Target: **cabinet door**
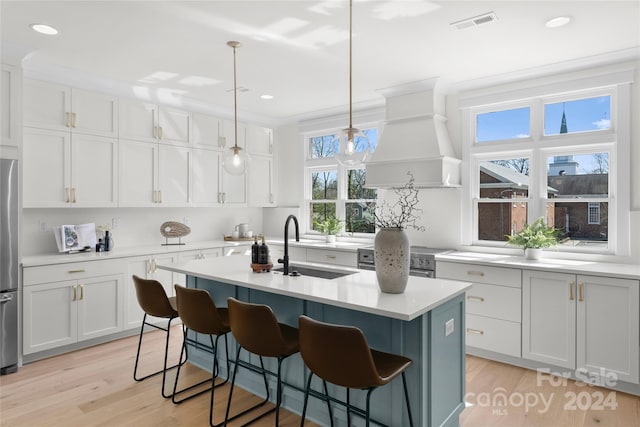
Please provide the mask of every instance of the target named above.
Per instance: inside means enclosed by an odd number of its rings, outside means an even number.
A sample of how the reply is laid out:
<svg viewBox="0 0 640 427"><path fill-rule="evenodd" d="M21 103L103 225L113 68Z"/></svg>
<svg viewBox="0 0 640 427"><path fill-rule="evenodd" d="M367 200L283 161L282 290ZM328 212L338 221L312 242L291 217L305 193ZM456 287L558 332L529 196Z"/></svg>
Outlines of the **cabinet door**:
<svg viewBox="0 0 640 427"><path fill-rule="evenodd" d="M219 198L220 190L219 179L221 164L221 159L219 151L201 149L193 148L193 155L192 179L193 185L193 204L200 207L211 206L218 206L220 202Z"/></svg>
<svg viewBox="0 0 640 427"><path fill-rule="evenodd" d="M255 126L247 126L246 131L246 144L250 154L272 155L272 131L271 129Z"/></svg>
<svg viewBox="0 0 640 427"><path fill-rule="evenodd" d="M186 111L179 110L166 107L161 107L159 110L159 127L158 134L159 140L163 142L183 144L190 144L191 140L191 113Z"/></svg>
<svg viewBox="0 0 640 427"><path fill-rule="evenodd" d="M79 281L78 288L78 341L89 339L118 332L123 330L123 309L122 304L123 280L122 275L112 275Z"/></svg>
<svg viewBox="0 0 640 427"><path fill-rule="evenodd" d="M272 206L274 201L273 192L273 162L271 157L261 156L252 156L248 172L249 178L249 183L248 188L249 194L249 206L264 207Z"/></svg>
<svg viewBox="0 0 640 427"><path fill-rule="evenodd" d="M141 257L132 257L127 259L127 263L126 274L124 282L124 329L139 328L143 319L144 313L139 304L137 298L135 286L132 277L135 275L141 278L146 278L150 273L151 265L151 258L147 256Z"/></svg>
<svg viewBox="0 0 640 427"><path fill-rule="evenodd" d="M246 191L246 174L240 175L231 175L226 172L223 167L221 167L222 183L221 191L222 195L222 203L229 205L246 205L247 200Z"/></svg>
<svg viewBox="0 0 640 427"><path fill-rule="evenodd" d="M122 139L128 139L140 141L156 142L158 109L157 105L143 102L131 99L120 98L119 103L119 137Z"/></svg>
<svg viewBox="0 0 640 427"><path fill-rule="evenodd" d="M71 165L72 199L72 206L89 207L116 207L118 202L117 195L117 139L88 135L79 135L75 134L72 136Z"/></svg>
<svg viewBox="0 0 640 427"><path fill-rule="evenodd" d="M528 359L542 362L575 370L576 352L576 295L575 276L570 274L554 273L524 270L523 275L523 284L522 357Z"/></svg>
<svg viewBox="0 0 640 427"><path fill-rule="evenodd" d="M71 101L72 111L71 124L73 133L79 133L111 137L118 137L117 121L118 115L117 116L118 99L114 96L97 92L88 91L74 88L71 92L72 102Z"/></svg>
<svg viewBox="0 0 640 427"><path fill-rule="evenodd" d="M24 79L23 88L23 125L29 127L34 127L44 129L67 131L71 128L72 111L71 100L71 89L66 86L40 81Z"/></svg>
<svg viewBox="0 0 640 427"><path fill-rule="evenodd" d="M159 202L163 206L173 206L177 207L188 206L191 200L191 156L192 152L190 148L160 144L159 149L158 180Z"/></svg>
<svg viewBox="0 0 640 427"><path fill-rule="evenodd" d="M193 145L205 148L219 148L219 137L221 134L221 120L213 116L199 113L192 113Z"/></svg>
<svg viewBox="0 0 640 427"><path fill-rule="evenodd" d="M156 264L172 264L178 262L178 253L168 253L170 254L154 255L151 260L152 264L151 270L147 277L147 278L156 280L162 284L168 297L175 296L174 284L176 283L176 279L177 273L161 269L156 268Z"/></svg>
<svg viewBox="0 0 640 427"><path fill-rule="evenodd" d="M22 97L21 93L22 81L21 77L22 73L18 67L2 64L0 84L0 145L7 146L18 147L20 143L19 135L22 124L21 121L20 104Z"/></svg>
<svg viewBox="0 0 640 427"><path fill-rule="evenodd" d="M24 286L23 291L24 300L23 313L23 354L29 354L62 346L75 343L77 339L77 308L78 290L76 281L63 281L38 285Z"/></svg>
<svg viewBox="0 0 640 427"><path fill-rule="evenodd" d="M142 142L121 140L119 144L119 184L118 191L120 207L142 207L157 206L156 200L158 144Z"/></svg>
<svg viewBox="0 0 640 427"><path fill-rule="evenodd" d="M638 384L639 376L639 303L639 281L589 276L578 276L577 307L577 367L599 376L605 372L616 374L614 380L620 380Z"/></svg>
<svg viewBox="0 0 640 427"><path fill-rule="evenodd" d="M234 120L222 120L221 125L221 130L220 134L224 139L225 143L224 147L227 148L233 147L235 142L235 124ZM245 138L246 132L246 127L243 123L238 123L237 134L237 144L239 147L246 148Z"/></svg>
<svg viewBox="0 0 640 427"><path fill-rule="evenodd" d="M71 200L70 159L70 133L44 130L29 128L25 128L23 134L23 204L24 208L33 207L68 207Z"/></svg>

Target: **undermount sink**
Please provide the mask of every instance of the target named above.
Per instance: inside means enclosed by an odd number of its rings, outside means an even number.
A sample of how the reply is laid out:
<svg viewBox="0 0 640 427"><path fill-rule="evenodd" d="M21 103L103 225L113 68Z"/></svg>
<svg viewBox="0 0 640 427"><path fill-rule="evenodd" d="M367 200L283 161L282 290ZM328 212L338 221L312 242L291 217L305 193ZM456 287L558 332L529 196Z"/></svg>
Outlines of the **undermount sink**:
<svg viewBox="0 0 640 427"><path fill-rule="evenodd" d="M308 276L326 279L330 280L333 279L342 277L356 273L356 271L345 270L331 269L327 269L316 267L293 265L289 265L289 275L294 277L297 276ZM282 272L284 267L279 267L272 270Z"/></svg>

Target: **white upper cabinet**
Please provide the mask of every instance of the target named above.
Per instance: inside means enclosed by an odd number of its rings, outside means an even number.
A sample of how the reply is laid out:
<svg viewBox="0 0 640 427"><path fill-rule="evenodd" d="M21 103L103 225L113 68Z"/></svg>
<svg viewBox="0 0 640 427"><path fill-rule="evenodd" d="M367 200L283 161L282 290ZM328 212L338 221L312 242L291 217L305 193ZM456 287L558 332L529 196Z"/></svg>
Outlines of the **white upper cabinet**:
<svg viewBox="0 0 640 427"><path fill-rule="evenodd" d="M191 166L192 152L190 148L165 145L160 145L158 159L158 196L157 203L162 206L169 207L179 207L188 206L191 201Z"/></svg>
<svg viewBox="0 0 640 427"><path fill-rule="evenodd" d="M0 144L5 147L14 147L15 151L19 145L21 131L20 127L21 115L21 97L20 93L21 89L22 73L18 67L2 64L0 83Z"/></svg>
<svg viewBox="0 0 640 427"><path fill-rule="evenodd" d="M220 196L220 190L221 151L217 150L213 150L194 148L193 151L192 174L193 186L193 202L194 206L208 207L217 206L221 203Z"/></svg>
<svg viewBox="0 0 640 427"><path fill-rule="evenodd" d="M160 142L178 144L191 144L191 113L186 111L157 105L133 99L120 99L120 138L125 139L152 142Z"/></svg>
<svg viewBox="0 0 640 427"><path fill-rule="evenodd" d="M145 207L156 206L157 194L158 144L145 142L120 140L119 149L119 206L124 207Z"/></svg>
<svg viewBox="0 0 640 427"><path fill-rule="evenodd" d="M254 154L271 155L273 151L272 142L272 131L271 129L255 126L246 126L246 142L247 148L250 154Z"/></svg>
<svg viewBox="0 0 640 427"><path fill-rule="evenodd" d="M274 202L273 185L273 159L269 156L260 156L256 155L251 157L250 164L248 171L249 179L248 198L250 206L263 207L273 206Z"/></svg>
<svg viewBox="0 0 640 427"><path fill-rule="evenodd" d="M205 148L220 148L220 138L222 135L222 122L220 118L200 113L192 113L192 133L194 146Z"/></svg>
<svg viewBox="0 0 640 427"><path fill-rule="evenodd" d="M75 135L72 139L68 132L54 131L28 128L24 130L23 159L24 176L23 185L23 207L117 207L117 139L88 135Z"/></svg>
<svg viewBox="0 0 640 427"><path fill-rule="evenodd" d="M41 81L26 79L23 86L24 126L53 130L110 137L117 137L118 133L118 99L114 96L97 92L89 91Z"/></svg>
<svg viewBox="0 0 640 427"><path fill-rule="evenodd" d="M235 143L235 124L234 120L222 120L221 123L220 136L224 138L224 143L221 142L221 147L228 148L233 147ZM237 144L239 147L246 148L246 141L245 137L246 133L246 126L241 123L237 123Z"/></svg>
<svg viewBox="0 0 640 427"><path fill-rule="evenodd" d="M222 166L221 168L221 175L220 200L222 204L229 205L247 205L246 174L241 175L231 175L226 172Z"/></svg>

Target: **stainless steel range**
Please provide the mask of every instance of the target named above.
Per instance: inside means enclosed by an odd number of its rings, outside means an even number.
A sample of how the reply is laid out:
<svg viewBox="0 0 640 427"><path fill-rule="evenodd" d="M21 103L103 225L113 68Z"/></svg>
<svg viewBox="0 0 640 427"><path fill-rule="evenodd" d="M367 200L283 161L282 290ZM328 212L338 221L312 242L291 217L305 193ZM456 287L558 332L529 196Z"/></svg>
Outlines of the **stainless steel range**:
<svg viewBox="0 0 640 427"><path fill-rule="evenodd" d="M441 249L418 246L410 246L410 275L431 278L436 277L436 268L435 255L453 251L449 249ZM374 248L358 248L358 268L368 270L375 270Z"/></svg>

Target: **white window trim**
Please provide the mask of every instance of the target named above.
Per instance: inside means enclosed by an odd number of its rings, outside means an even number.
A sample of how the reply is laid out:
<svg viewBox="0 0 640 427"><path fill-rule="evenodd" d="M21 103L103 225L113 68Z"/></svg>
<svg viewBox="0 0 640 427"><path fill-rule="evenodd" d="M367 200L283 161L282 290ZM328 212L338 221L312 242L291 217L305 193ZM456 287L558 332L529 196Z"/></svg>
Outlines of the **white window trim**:
<svg viewBox="0 0 640 427"><path fill-rule="evenodd" d="M550 83L548 77L521 84L519 89L505 89L481 90L461 96L462 180L463 184L462 213L462 244L472 247L481 245L475 240L478 232L474 219L479 189L474 174L479 173L479 156L495 157L497 153L507 155L503 149L507 146L516 153L533 149L531 164L538 166L531 168L530 182L536 181L539 192L546 188L545 175L536 172L545 168L546 154L555 151L594 150L608 144L609 160L615 171L609 178L609 201L615 212L609 220L608 252L597 251L591 253L608 254L624 257L630 255L630 233L628 229L630 210L630 190L619 183L630 183L630 162L626 160L630 154L631 104L631 84L634 80L635 69L628 67L614 67L612 72L602 72L572 73L554 76ZM561 99L577 98L599 94L604 92L611 92L611 126L609 130L548 136L544 136L543 104ZM532 101L531 119L531 141L527 138L505 141L475 143L475 112L495 109L516 108L528 99ZM543 216L546 198L534 197L529 205L529 217ZM534 140L538 141L534 147L530 144ZM496 247L506 245L497 243ZM481 246L486 247L485 241Z"/></svg>

